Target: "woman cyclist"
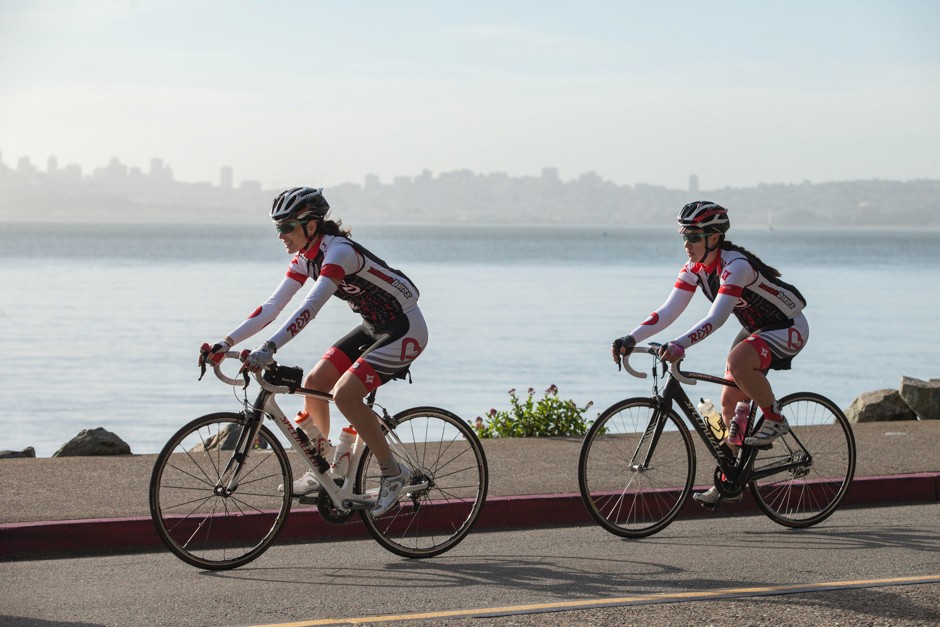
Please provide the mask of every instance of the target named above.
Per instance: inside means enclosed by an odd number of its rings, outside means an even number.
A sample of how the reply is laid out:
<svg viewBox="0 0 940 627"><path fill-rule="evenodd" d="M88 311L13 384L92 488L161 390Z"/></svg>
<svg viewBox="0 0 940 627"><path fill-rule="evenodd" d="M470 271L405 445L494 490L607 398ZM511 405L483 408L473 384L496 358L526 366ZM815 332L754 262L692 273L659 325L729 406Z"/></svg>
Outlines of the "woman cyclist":
<svg viewBox="0 0 940 627"><path fill-rule="evenodd" d="M274 199L270 216L288 253L293 255L284 278L271 296L231 333L210 347L205 343L200 353L200 362L220 360L224 352L259 332L276 318L309 278L314 283L303 301L284 324L248 356L245 367L255 373L273 363L275 353L312 321L331 296L347 301L352 310L362 317L362 323L333 345L306 376L304 387L323 392L332 392L335 404L373 452L382 470L381 486L374 512L378 516L395 505L411 469L395 460L376 416L363 400L368 393L406 369L425 349L428 337L425 321L417 304L419 292L409 279L351 239L341 222L329 219L330 207L320 188L298 187L283 192ZM330 431L329 407L327 401L305 396L303 408L323 435ZM309 471L292 485L293 495L299 496L319 490L319 484ZM313 444L322 452L325 438Z"/></svg>
<svg viewBox="0 0 940 627"><path fill-rule="evenodd" d="M746 445L764 447L789 431L787 420L781 414L766 374L769 369L789 369L793 357L804 347L808 337L808 323L802 312L806 301L796 288L780 280L780 272L762 262L756 255L726 239L730 224L727 209L710 201L696 201L683 206L677 220L689 260L681 269L677 281L663 305L626 336L613 341L613 358L616 363L636 345L668 327L685 310L699 286L712 304L707 315L689 330L662 346L659 356L670 362L681 360L686 350L715 332L733 313L743 327L735 339L727 359L725 377L735 381L737 388L724 386L721 399L722 416L729 433L726 442L732 450L743 442L732 419L737 402L753 399L762 410L764 419L760 431L743 441ZM693 496L704 505L714 505L721 498L716 487ZM741 499L741 495L724 499L730 503Z"/></svg>

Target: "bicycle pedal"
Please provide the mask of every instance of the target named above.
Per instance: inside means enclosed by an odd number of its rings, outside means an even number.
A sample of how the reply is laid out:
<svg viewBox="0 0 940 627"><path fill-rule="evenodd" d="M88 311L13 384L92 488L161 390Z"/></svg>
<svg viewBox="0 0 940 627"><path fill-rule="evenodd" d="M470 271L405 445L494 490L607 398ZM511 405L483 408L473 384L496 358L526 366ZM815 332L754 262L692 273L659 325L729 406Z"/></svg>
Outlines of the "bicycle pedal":
<svg viewBox="0 0 940 627"><path fill-rule="evenodd" d="M307 494L296 497L295 498L298 504L317 504L319 497L319 492L315 491Z"/></svg>

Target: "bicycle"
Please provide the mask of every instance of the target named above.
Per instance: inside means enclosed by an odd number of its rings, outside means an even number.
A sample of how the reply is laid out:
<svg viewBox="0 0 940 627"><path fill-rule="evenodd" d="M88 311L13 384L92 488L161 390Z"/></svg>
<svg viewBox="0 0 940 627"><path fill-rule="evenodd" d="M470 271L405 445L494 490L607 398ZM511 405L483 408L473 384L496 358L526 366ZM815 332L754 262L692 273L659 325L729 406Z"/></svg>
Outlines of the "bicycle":
<svg viewBox="0 0 940 627"><path fill-rule="evenodd" d="M292 506L293 469L283 444L263 422L266 417L274 423L302 465L314 473L321 486L319 493L297 499L301 503L314 504L327 523L343 524L357 513L372 537L387 550L406 558L425 558L442 554L463 541L479 516L488 490L488 467L483 449L472 427L450 411L434 407L415 407L390 416L386 408L376 403L374 390L366 401L377 415L396 458L414 469L397 506L378 518L372 515L380 484L380 470L368 446L357 436L346 477L331 477L330 464L290 422L275 400L279 394L298 394L332 401L332 395L301 387L302 369L275 365L253 377L261 387L253 404L244 391L242 412L209 413L186 424L172 436L156 459L149 488L150 511L160 538L177 557L196 567L212 570L232 569L247 564L265 552L280 533ZM223 382L247 390L250 380L246 371L242 383L225 375L218 364L212 364L214 373ZM244 353L228 352L225 357L244 357ZM396 378L410 377L406 368Z"/></svg>
<svg viewBox="0 0 940 627"><path fill-rule="evenodd" d="M737 388L733 381L702 373L680 371L678 362L668 368L669 377L660 390L659 378L667 375L666 363L658 357L659 344L652 343L632 350L653 355L653 396L624 399L602 412L584 437L579 457L578 480L582 500L594 520L609 533L628 538L643 538L661 531L676 518L691 493L696 471L696 455L690 431L674 408L676 403L715 461L714 482L720 496L716 509L724 499L742 494L746 485L759 508L773 521L786 527L805 528L823 521L833 513L845 495L854 476L856 457L855 439L848 421L837 405L817 393L801 392L788 395L777 401L792 430L765 447L740 446L735 454L717 438L693 405L683 387L701 381ZM753 424L757 406L751 401L747 436L760 429L760 422ZM648 376L630 366L629 353L621 361L627 372L640 379Z"/></svg>

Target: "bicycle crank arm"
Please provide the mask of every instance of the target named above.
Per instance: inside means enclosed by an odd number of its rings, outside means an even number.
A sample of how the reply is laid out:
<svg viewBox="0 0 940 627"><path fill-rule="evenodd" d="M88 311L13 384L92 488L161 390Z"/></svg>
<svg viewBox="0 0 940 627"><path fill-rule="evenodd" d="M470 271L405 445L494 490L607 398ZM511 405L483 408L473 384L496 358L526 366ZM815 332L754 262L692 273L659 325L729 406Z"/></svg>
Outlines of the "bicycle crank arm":
<svg viewBox="0 0 940 627"><path fill-rule="evenodd" d="M370 496L362 496L349 498L342 501L343 508L351 510L369 510L375 508L377 494Z"/></svg>

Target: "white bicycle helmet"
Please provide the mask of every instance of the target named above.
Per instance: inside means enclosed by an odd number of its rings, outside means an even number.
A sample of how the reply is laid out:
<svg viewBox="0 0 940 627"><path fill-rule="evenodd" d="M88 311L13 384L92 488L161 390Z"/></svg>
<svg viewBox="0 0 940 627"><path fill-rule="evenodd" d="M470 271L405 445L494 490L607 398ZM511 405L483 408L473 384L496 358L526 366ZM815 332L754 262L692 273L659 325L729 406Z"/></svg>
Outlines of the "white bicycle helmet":
<svg viewBox="0 0 940 627"><path fill-rule="evenodd" d="M711 201L695 201L684 206L677 217L680 233L687 233L694 230L699 230L709 233L726 233L730 227L730 222L727 209Z"/></svg>
<svg viewBox="0 0 940 627"><path fill-rule="evenodd" d="M270 215L271 219L276 222L290 219L294 219L304 223L314 220L321 221L328 215L330 206L323 195L323 188L297 187L282 192L274 199Z"/></svg>

